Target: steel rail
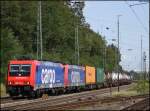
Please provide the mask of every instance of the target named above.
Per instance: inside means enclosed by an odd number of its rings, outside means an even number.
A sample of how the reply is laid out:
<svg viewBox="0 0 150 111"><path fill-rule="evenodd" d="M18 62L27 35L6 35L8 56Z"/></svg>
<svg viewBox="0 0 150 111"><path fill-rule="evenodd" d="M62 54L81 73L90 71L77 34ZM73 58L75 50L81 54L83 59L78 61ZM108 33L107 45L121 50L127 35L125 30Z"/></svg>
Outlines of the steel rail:
<svg viewBox="0 0 150 111"><path fill-rule="evenodd" d="M149 104L149 100L150 98L148 97L146 98L145 99L140 101L136 103L126 107L121 110L121 111L132 110L145 110L150 109Z"/></svg>
<svg viewBox="0 0 150 111"><path fill-rule="evenodd" d="M123 97L118 97L120 96L116 97L112 98L112 97L102 99L98 98L95 98L91 99L93 98L89 99L88 98L85 100L76 102L63 104L61 105L55 105L51 107L50 106L50 110L63 110L70 109L68 110L83 106L86 106L91 105L89 106L96 104L97 102L101 102L101 104L106 103L112 102L115 101L115 102L118 101L126 101L132 99L130 100L138 98L144 98L148 96L149 95L136 95L138 96Z"/></svg>
<svg viewBox="0 0 150 111"><path fill-rule="evenodd" d="M109 92L109 88L104 89L96 90L95 90L87 92L85 92L77 93L73 95L69 95L66 97L67 96L62 97L50 98L51 99L42 100L42 99L28 103L14 105L12 106L6 106L1 109L7 110L11 109L15 110L19 110L24 109L22 110L34 109L32 110L38 109L39 111L39 108L44 109L46 107L48 107L61 104L68 102L68 101L73 102L72 100L77 101L80 99L85 98L91 97L92 98L96 96L104 94ZM124 89L128 87L128 85L124 86L121 86L122 89ZM117 87L114 87L113 90L117 90Z"/></svg>

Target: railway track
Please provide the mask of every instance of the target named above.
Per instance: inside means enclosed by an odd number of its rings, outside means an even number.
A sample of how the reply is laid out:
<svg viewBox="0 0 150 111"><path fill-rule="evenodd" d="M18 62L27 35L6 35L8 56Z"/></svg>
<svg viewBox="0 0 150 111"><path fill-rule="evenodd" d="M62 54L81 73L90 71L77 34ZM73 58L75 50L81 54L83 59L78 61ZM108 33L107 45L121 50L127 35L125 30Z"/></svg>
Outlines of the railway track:
<svg viewBox="0 0 150 111"><path fill-rule="evenodd" d="M137 99L142 98L144 98L148 96L149 95L142 95L138 96L132 96L127 98L125 97L116 97L114 98L110 97L102 99L98 98L94 99L96 98L90 99L87 98L87 99L83 101L79 101L74 103L70 103L61 105L56 105L51 107L50 109L53 110L64 110L68 109L71 110L75 109L79 107L90 106L94 105L99 102L99 103L103 104L106 103L104 104L108 103L107 104L112 102L121 101L127 101L131 99L134 99L139 98ZM146 106L147 105L148 107L148 104L144 105Z"/></svg>
<svg viewBox="0 0 150 111"><path fill-rule="evenodd" d="M143 111L150 110L149 103L150 105L149 100L150 98L148 97L138 102L127 107L123 109L122 110L122 111L131 110L142 110Z"/></svg>
<svg viewBox="0 0 150 111"><path fill-rule="evenodd" d="M9 97L2 97L0 98L1 104L6 103L14 101L8 96Z"/></svg>
<svg viewBox="0 0 150 111"><path fill-rule="evenodd" d="M12 99L12 98L8 96L9 97L4 97L0 98L1 104L9 103L21 101L28 100L26 98L22 97L17 97Z"/></svg>
<svg viewBox="0 0 150 111"><path fill-rule="evenodd" d="M77 100L74 98L78 98L81 99L81 95L79 94L75 95L77 96L71 95L73 96L64 97L66 96L59 98L60 97L56 98L58 97L54 98L43 99L45 100L39 99L41 100L31 102L18 105L17 106L15 105L11 106L13 105L5 107L4 110L14 109L15 110L19 110L23 109L24 110L33 109L35 110L41 108L39 109L44 109L45 105L47 107L53 106L57 104L63 104L67 102L72 102ZM91 96L90 94L86 93L87 94L83 96L82 94L82 98L86 97L87 96ZM101 91L104 93L107 91ZM95 92L96 95L98 92Z"/></svg>
<svg viewBox="0 0 150 111"><path fill-rule="evenodd" d="M47 99L41 99L33 100L29 102L28 100L28 102L12 104L5 104L1 105L2 110L11 110L9 109L14 110L42 110L46 108L46 109L48 108L49 109L56 108L57 105L57 108L61 107L62 105L64 106L66 104L76 103L79 102L81 104L80 102L83 101L89 101L89 102L94 99L95 100L100 96L105 97L109 96L109 88L105 88L107 89L96 90L84 92L71 94L67 95L64 95L51 98L51 97ZM128 88L130 86L126 85L124 86L120 86L121 90L122 88L123 90ZM113 87L112 90L113 91L117 90L117 87Z"/></svg>

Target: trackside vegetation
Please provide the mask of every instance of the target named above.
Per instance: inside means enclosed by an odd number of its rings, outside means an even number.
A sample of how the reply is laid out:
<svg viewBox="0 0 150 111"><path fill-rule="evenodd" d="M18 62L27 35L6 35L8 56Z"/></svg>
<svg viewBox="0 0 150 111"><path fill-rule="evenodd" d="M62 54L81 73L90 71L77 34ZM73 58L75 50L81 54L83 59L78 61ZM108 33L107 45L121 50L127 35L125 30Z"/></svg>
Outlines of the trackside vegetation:
<svg viewBox="0 0 150 111"><path fill-rule="evenodd" d="M149 94L149 90L150 92L149 87L149 80L138 80L138 82L137 83L133 83L129 88L130 89L124 90L119 91L121 92L114 92L112 93L114 97L115 96L133 96L138 95Z"/></svg>
<svg viewBox="0 0 150 111"><path fill-rule="evenodd" d="M134 87L132 88L138 92L136 93L144 94L149 93L149 80L140 80L136 83L138 84Z"/></svg>

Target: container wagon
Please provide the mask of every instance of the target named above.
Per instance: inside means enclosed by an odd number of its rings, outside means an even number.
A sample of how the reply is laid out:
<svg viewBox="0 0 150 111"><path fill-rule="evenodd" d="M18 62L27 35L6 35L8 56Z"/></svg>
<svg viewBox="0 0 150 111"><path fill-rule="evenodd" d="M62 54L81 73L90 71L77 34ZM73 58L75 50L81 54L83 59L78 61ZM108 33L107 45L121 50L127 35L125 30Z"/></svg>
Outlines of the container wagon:
<svg viewBox="0 0 150 111"><path fill-rule="evenodd" d="M85 66L85 70L86 78L85 82L86 86L85 85L86 89L90 89L95 88L96 80L96 74L95 67L87 66Z"/></svg>
<svg viewBox="0 0 150 111"><path fill-rule="evenodd" d="M96 83L97 89L102 88L100 87L104 87L105 77L104 79L105 72L104 74L104 69L102 68L96 68Z"/></svg>
<svg viewBox="0 0 150 111"><path fill-rule="evenodd" d="M67 83L68 89L67 87L68 91L78 92L82 89L84 88L85 84L85 68L83 66L71 65L67 65L65 66L69 69L67 69L68 71L68 75L67 73L68 77L67 76L68 80Z"/></svg>

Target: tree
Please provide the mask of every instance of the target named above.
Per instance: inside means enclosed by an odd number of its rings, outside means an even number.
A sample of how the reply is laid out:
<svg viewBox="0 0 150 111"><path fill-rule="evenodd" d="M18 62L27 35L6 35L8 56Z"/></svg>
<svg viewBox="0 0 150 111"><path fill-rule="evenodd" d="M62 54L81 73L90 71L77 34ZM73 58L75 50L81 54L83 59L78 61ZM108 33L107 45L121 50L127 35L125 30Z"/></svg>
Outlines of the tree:
<svg viewBox="0 0 150 111"><path fill-rule="evenodd" d="M75 15L79 17L79 21L80 20L82 25L86 24L85 23L85 19L83 15L83 9L85 5L84 1L74 1L74 3L72 5L72 9Z"/></svg>
<svg viewBox="0 0 150 111"><path fill-rule="evenodd" d="M1 46L0 55L1 53L0 58L1 58L0 63L1 63L0 74L2 74L1 77L1 83L3 79L7 73L7 65L9 61L9 60L14 59L17 57L15 56L21 55L23 53L23 49L21 45L19 44L18 40L15 39L14 34L11 29L7 28L2 28L1 31L1 42L0 40L1 44Z"/></svg>
<svg viewBox="0 0 150 111"><path fill-rule="evenodd" d="M116 47L112 45L108 46L106 45L106 41L100 34L93 31L85 20L83 14L84 2L70 1L64 2L66 1L42 1L42 24L43 46L43 59L51 61L60 61L63 63L74 64L76 63L75 58L75 29L77 25L79 30L78 37L79 37L80 61L80 65L88 65L98 67L104 67L104 57L105 53L104 53L105 46L107 50L106 63L106 69L111 71L115 69L116 65L116 52L119 52L119 58L121 57L119 51ZM18 56L22 55L32 55L36 59L37 43L37 29L38 5L38 1L30 1L32 2L24 1L1 1L1 26L2 38L1 43L2 47L1 54L1 61L2 65L1 69L1 73L6 73L8 61ZM5 56L9 54L11 56Z"/></svg>

